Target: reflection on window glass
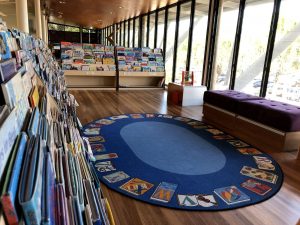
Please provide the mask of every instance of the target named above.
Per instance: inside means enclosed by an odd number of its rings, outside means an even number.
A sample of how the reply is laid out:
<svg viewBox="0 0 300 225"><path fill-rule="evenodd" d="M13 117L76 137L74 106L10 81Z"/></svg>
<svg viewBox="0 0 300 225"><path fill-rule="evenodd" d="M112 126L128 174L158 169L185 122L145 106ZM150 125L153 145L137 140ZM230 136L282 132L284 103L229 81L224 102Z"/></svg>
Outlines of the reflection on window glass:
<svg viewBox="0 0 300 225"><path fill-rule="evenodd" d="M147 46L153 49L154 47L154 43L155 29L155 13L152 13L150 16L150 20L149 35L149 46Z"/></svg>
<svg viewBox="0 0 300 225"><path fill-rule="evenodd" d="M231 4L228 8L226 2L224 2L223 7L223 11L221 17L219 35L217 47L216 65L215 67L213 85L213 89L222 90L229 89L230 76L231 72L232 60L235 37L237 21L239 12L239 3Z"/></svg>
<svg viewBox="0 0 300 225"><path fill-rule="evenodd" d="M186 71L186 61L187 57L188 41L190 22L190 18L191 2L180 5L181 6L180 13L179 32L178 37L177 58L176 67L175 78L175 82L181 82L182 78L182 71Z"/></svg>
<svg viewBox="0 0 300 225"><path fill-rule="evenodd" d="M267 98L278 100L300 106L300 15L299 11L300 5L300 0L282 0L281 4L279 20L278 24L275 44L273 54L273 59L269 77L267 93Z"/></svg>
<svg viewBox="0 0 300 225"><path fill-rule="evenodd" d="M197 84L201 84L202 78L203 65L205 48L206 40L206 33L207 29L208 13L209 8L208 4L203 4L203 1L200 0L196 0L195 13L194 21L193 40L192 44L191 61L190 70L194 72L194 77L196 85Z"/></svg>
<svg viewBox="0 0 300 225"><path fill-rule="evenodd" d="M243 27L242 31L238 61L236 78L235 85L235 90L241 91L258 96L260 91L263 67L264 63L269 34L274 1L263 0L262 1L250 2L246 0L246 6L244 14Z"/></svg>
<svg viewBox="0 0 300 225"><path fill-rule="evenodd" d="M139 39L139 20L140 22L139 17L135 19L135 31L134 36L135 34L135 40L134 47L138 47Z"/></svg>
<svg viewBox="0 0 300 225"><path fill-rule="evenodd" d="M48 25L48 29L51 30L60 31L64 31L65 27L64 25L53 24L49 23Z"/></svg>
<svg viewBox="0 0 300 225"><path fill-rule="evenodd" d="M125 30L125 40L124 38L125 43L124 46L127 47L128 47L128 21L126 21L125 24L124 28Z"/></svg>
<svg viewBox="0 0 300 225"><path fill-rule="evenodd" d="M166 58L165 62L166 76L166 84L167 84L172 81L172 73L173 63L174 45L176 21L176 14L177 8L175 7L171 7L173 8L169 8L168 13L168 22L167 37L167 41L166 54L165 58Z"/></svg>
<svg viewBox="0 0 300 225"><path fill-rule="evenodd" d="M165 15L165 10L158 12L158 20L157 41L157 48L159 48L163 49L163 45L164 31L165 23L164 25Z"/></svg>
<svg viewBox="0 0 300 225"><path fill-rule="evenodd" d="M147 43L147 15L145 15L146 16L143 16L142 21L143 25L142 23L142 47L146 47Z"/></svg>
<svg viewBox="0 0 300 225"><path fill-rule="evenodd" d="M129 47L133 47L133 20L130 20L130 37L129 44L130 42Z"/></svg>

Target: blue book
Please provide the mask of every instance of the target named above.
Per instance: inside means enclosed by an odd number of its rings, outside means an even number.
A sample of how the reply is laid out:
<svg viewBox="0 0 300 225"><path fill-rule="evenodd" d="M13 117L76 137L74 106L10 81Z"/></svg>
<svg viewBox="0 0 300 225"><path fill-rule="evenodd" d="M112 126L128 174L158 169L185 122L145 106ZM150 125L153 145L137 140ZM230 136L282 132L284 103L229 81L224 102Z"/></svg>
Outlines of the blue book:
<svg viewBox="0 0 300 225"><path fill-rule="evenodd" d="M52 164L51 157L49 152L47 152L46 154L45 152L44 163L44 168L43 175L45 178L43 181L43 185L42 204L42 225L50 225L55 224L55 181L54 172Z"/></svg>
<svg viewBox="0 0 300 225"><path fill-rule="evenodd" d="M225 203L229 205L233 204L242 203L240 202L250 201L250 197L244 193L235 186L228 186L230 187L225 187L216 189L214 190L215 194L219 196Z"/></svg>
<svg viewBox="0 0 300 225"><path fill-rule="evenodd" d="M25 220L27 225L40 224L41 222L41 203L42 191L43 169L42 171L43 165L43 152L41 148L41 140L38 134L35 138L35 142L33 148L29 154L25 162L28 165L24 165L24 170L22 171L20 187L19 197L19 201L22 208ZM30 161L35 159L37 161Z"/></svg>
<svg viewBox="0 0 300 225"><path fill-rule="evenodd" d="M8 39L7 35L5 31L0 31L0 43L1 47L0 52L0 60L10 59L12 57L11 52L9 48Z"/></svg>
<svg viewBox="0 0 300 225"><path fill-rule="evenodd" d="M6 218L6 221L10 224L18 224L20 217L20 211L17 199L16 197L18 186L21 170L23 158L27 143L27 136L25 132L21 132L15 142L14 148L8 169L6 175L6 179L3 186L3 192L1 198L1 202L3 206L3 210Z"/></svg>
<svg viewBox="0 0 300 225"><path fill-rule="evenodd" d="M37 134L38 133L39 123L39 119L40 115L39 110L37 107L35 107L31 115L31 116L27 132L29 136L30 137L31 137Z"/></svg>
<svg viewBox="0 0 300 225"><path fill-rule="evenodd" d="M0 62L0 83L6 82L7 81L11 79L17 71L16 66L16 61L13 57L13 59L10 59Z"/></svg>

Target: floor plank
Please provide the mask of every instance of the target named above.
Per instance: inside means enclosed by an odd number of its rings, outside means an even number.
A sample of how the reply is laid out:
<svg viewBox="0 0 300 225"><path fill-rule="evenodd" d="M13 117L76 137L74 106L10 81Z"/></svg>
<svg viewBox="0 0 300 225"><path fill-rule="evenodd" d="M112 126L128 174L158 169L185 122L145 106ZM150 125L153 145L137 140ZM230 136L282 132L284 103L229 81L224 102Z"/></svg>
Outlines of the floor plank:
<svg viewBox="0 0 300 225"><path fill-rule="evenodd" d="M283 225L285 224L292 225L300 223L300 159L296 160L296 152L290 153L277 153L271 154L277 161L283 169L285 176L283 186L277 195L262 203L234 210L215 212L196 212L176 210L155 206L138 201L120 194L105 187L103 187L106 196L111 204L117 225L198 225L207 224L212 225L216 224L229 225ZM71 91L80 105L77 110L78 116L83 124L87 123L96 119L116 115L127 113L161 113L173 115L179 115L199 120L202 118L202 107L198 106L188 107L181 107L167 104L167 93L161 90L143 91L121 91L117 93L113 91L83 91Z"/></svg>

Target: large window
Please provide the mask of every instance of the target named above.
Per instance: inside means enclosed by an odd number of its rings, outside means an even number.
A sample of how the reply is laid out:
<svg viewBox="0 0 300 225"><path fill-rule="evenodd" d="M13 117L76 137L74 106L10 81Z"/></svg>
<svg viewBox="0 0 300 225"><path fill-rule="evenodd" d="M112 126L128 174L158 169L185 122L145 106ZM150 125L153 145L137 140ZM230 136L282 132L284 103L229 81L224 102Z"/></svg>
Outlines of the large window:
<svg viewBox="0 0 300 225"><path fill-rule="evenodd" d="M149 34L149 46L147 46L153 49L154 47L154 43L155 29L155 13L153 13L150 15L150 19Z"/></svg>
<svg viewBox="0 0 300 225"><path fill-rule="evenodd" d="M138 16L136 19L135 17L135 29L134 36L135 34L134 38L135 36L134 40L135 38L134 43L134 47L138 47L139 39L139 24L140 26L139 22L140 20Z"/></svg>
<svg viewBox="0 0 300 225"><path fill-rule="evenodd" d="M235 90L241 91L258 96L260 91L263 68L265 57L269 34L274 1L263 0L254 2L250 1L246 1L246 6L244 14L243 26L242 31L238 61L236 78L235 85Z"/></svg>
<svg viewBox="0 0 300 225"><path fill-rule="evenodd" d="M181 82L182 76L182 71L186 70L188 42L190 22L191 2L186 3L181 5L180 14L179 30L178 39L177 56L176 69L175 78L175 82Z"/></svg>
<svg viewBox="0 0 300 225"><path fill-rule="evenodd" d="M177 6L168 9L168 20L167 39L167 44L165 60L166 78L166 84L167 84L172 81L172 77L173 61L174 47L174 43L175 35L174 37L176 25L176 18Z"/></svg>
<svg viewBox="0 0 300 225"><path fill-rule="evenodd" d="M146 15L142 17L142 24L143 22L142 27L142 47L146 47L147 43L147 15Z"/></svg>
<svg viewBox="0 0 300 225"><path fill-rule="evenodd" d="M164 32L165 24L164 25L165 17L165 10L161 10L163 11L159 11L158 16L158 20L157 37L157 45L156 43L157 48L159 48L163 49L164 45L163 47Z"/></svg>
<svg viewBox="0 0 300 225"><path fill-rule="evenodd" d="M274 99L294 104L300 106L300 15L299 11L300 5L300 0L282 0L281 4L279 21L278 24L271 68L269 78L267 93L267 98Z"/></svg>
<svg viewBox="0 0 300 225"><path fill-rule="evenodd" d="M213 78L213 89L224 90L228 89L229 87L231 71L233 52L235 37L237 25L237 21L239 13L239 3L233 3L231 2L228 6L228 2L224 2L223 7L223 11L221 16L217 47L217 54L215 60L215 68Z"/></svg>
<svg viewBox="0 0 300 225"><path fill-rule="evenodd" d="M130 38L129 43L130 43L129 47L133 47L133 34L134 36L133 31L133 20L130 20Z"/></svg>
<svg viewBox="0 0 300 225"><path fill-rule="evenodd" d="M196 0L195 12L194 23L193 38L191 56L191 61L190 70L194 72L195 79L195 83L200 84L201 84L202 78L203 68L204 58L206 39L207 24L208 18L208 4L204 4L202 0Z"/></svg>

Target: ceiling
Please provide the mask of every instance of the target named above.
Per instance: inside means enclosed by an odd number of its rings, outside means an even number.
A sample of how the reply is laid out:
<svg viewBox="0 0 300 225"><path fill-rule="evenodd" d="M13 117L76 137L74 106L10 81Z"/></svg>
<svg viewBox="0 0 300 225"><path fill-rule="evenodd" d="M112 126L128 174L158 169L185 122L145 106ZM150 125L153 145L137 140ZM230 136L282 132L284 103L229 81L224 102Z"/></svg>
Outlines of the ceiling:
<svg viewBox="0 0 300 225"><path fill-rule="evenodd" d="M121 21L131 18L180 1L181 0L42 0L48 9L49 9L50 21L60 23L72 25L77 25L90 28L102 28ZM198 13L207 15L210 0L196 0L196 16ZM224 10L237 9L239 5L240 0L224 0ZM190 8L189 4L183 4L187 5L185 11L182 7L181 14L186 16L190 16ZM247 0L247 3L260 1L262 0ZM169 17L176 16L176 9L174 13L170 13ZM269 1L271 0L263 0L263 2Z"/></svg>
<svg viewBox="0 0 300 225"><path fill-rule="evenodd" d="M160 8L173 3L177 2L179 0L45 0L47 5L50 10L50 15L57 18L61 17L60 19L64 21L65 23L69 22L86 27L101 28L126 19ZM203 0L208 1L210 0Z"/></svg>

